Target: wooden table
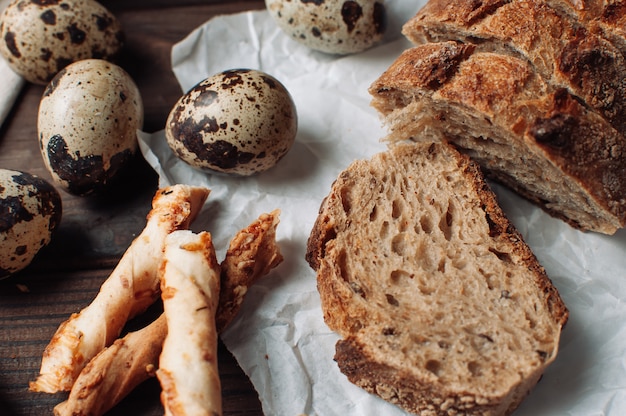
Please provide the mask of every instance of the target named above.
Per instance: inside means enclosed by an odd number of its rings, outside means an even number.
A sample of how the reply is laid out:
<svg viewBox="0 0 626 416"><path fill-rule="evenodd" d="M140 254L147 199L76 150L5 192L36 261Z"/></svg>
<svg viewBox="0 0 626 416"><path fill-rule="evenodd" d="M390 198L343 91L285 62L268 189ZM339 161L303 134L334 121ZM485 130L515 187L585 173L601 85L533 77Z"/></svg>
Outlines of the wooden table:
<svg viewBox="0 0 626 416"><path fill-rule="evenodd" d="M65 398L65 394L50 395L28 392L28 383L38 375L42 352L60 323L89 303L133 239L143 228L153 194L157 188L157 176L139 155L127 181L108 195L96 197L76 197L60 190L63 201L63 220L53 240L27 269L0 283L0 415L51 415L53 407ZM132 1L102 0L103 4L119 18L125 29L127 42L121 64L137 82L145 103L145 132L163 130L168 112L182 93L171 70L170 59L171 46L214 15L264 8L264 1L210 0L136 0ZM36 126L37 109L44 86L26 85L0 132L0 168L24 170L50 180L50 176L45 168L38 148ZM249 380L224 346L219 344L219 368L222 382L224 415L251 415L262 414L258 397ZM159 397L160 388L157 379L151 379L139 387L110 413L117 415L163 415ZM142 325L150 316L150 310L147 315L129 324L129 329Z"/></svg>

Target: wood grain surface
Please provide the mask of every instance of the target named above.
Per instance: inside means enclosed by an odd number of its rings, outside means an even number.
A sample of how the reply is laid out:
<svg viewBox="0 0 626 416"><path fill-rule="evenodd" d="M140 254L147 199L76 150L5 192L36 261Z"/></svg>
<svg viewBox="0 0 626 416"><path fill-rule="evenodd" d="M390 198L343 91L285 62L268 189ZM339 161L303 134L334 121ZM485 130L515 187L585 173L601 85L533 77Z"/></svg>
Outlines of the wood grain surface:
<svg viewBox="0 0 626 416"><path fill-rule="evenodd" d="M139 155L122 183L105 195L90 197L76 197L60 190L63 202L63 219L51 244L42 251L28 268L6 280L0 281L0 415L47 415L66 395L28 392L28 383L38 375L42 352L60 323L89 304L134 237L143 229L153 194L157 188L157 176ZM170 57L171 47L211 17L264 7L264 1L166 0L101 1L117 16L124 28L127 40L121 64L135 80L142 94L145 106L145 131L152 132L163 129L168 112L182 93L171 70ZM36 125L37 110L44 87L27 84L21 92L7 120L0 131L0 168L24 170L50 180L38 148ZM219 368L222 382L224 415L253 415L262 414L258 397L249 380L224 346L219 344ZM108 414L115 415L157 415L164 414L159 399L160 386L155 378L142 385ZM129 323L127 330L139 328L160 311L150 309L147 314Z"/></svg>

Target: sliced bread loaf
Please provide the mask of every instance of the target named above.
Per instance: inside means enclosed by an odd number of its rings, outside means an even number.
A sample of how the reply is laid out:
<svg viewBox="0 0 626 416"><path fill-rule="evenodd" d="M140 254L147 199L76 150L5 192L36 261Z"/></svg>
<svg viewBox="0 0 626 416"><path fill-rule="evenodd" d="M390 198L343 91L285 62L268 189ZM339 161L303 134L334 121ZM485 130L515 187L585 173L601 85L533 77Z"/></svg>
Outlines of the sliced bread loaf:
<svg viewBox="0 0 626 416"><path fill-rule="evenodd" d="M597 33L588 21L580 20L576 14L566 12L556 4L552 6L550 1L524 0L507 1L495 0L477 2L472 0L430 0L403 28L403 33L416 44L452 40L475 44L479 50L516 56L529 61L536 72L552 86L564 88L599 113L621 133L626 133L626 59L614 44Z"/></svg>
<svg viewBox="0 0 626 416"><path fill-rule="evenodd" d="M400 141L410 138L417 140L443 140L451 142L478 162L491 176L537 204L551 214L566 221L577 228L611 234L626 225L626 139L601 116L587 107L565 89L553 87L544 81L527 61L510 55L480 51L472 44L449 41L428 43L408 49L371 85L372 105L379 111L390 131L387 141Z"/></svg>
<svg viewBox="0 0 626 416"><path fill-rule="evenodd" d="M309 238L306 259L316 272L324 317L328 326L343 337L336 345L335 361L351 382L411 412L424 415L481 414L501 415L511 413L536 383L545 369L556 358L561 330L568 317L568 312L555 288L523 239L503 214L476 164L445 143L413 143L394 146L368 160L356 161L340 174L323 203Z"/></svg>

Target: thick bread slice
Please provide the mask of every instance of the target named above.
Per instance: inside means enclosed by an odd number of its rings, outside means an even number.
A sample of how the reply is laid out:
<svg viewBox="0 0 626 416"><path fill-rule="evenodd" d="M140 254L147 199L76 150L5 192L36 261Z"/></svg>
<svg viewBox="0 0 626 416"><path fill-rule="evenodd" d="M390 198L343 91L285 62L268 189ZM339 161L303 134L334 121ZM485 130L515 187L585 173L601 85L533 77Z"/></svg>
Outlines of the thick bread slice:
<svg viewBox="0 0 626 416"><path fill-rule="evenodd" d="M514 55L528 60L545 81L556 87L564 88L601 114L622 134L626 133L626 58L614 44L590 30L589 26L571 14L567 14L549 5L547 1L536 1L514 0L510 1L494 0L479 2L471 0L430 0L403 28L403 33L415 44L452 40L476 44L480 50Z"/></svg>
<svg viewBox="0 0 626 416"><path fill-rule="evenodd" d="M371 85L372 104L381 114L390 131L387 141L399 141L411 138L418 140L448 140L476 160L491 176L537 204L553 215L580 229L611 234L626 224L626 139L595 112L589 110L564 89L554 89L541 78L526 61L507 55L476 51L474 45L449 42L424 44L407 50Z"/></svg>
<svg viewBox="0 0 626 416"><path fill-rule="evenodd" d="M316 273L325 322L344 339L337 343L335 359L341 370L353 383L411 412L427 415L482 414L500 415L512 412L556 356L562 327L567 321L568 313L557 291L523 239L503 214L476 164L445 143L398 144L366 161L356 161L340 174L322 205L308 242L307 260Z"/></svg>

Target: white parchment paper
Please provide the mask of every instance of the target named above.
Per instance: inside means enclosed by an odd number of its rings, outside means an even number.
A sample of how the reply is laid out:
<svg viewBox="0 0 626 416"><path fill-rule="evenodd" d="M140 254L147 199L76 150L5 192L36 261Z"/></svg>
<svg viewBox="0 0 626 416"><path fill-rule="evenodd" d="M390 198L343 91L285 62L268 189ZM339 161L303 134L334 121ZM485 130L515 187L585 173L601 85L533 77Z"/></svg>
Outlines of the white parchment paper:
<svg viewBox="0 0 626 416"><path fill-rule="evenodd" d="M206 22L173 48L172 65L181 86L181 94L206 77L227 69L248 68L263 70L283 82L293 96L298 111L299 128L295 146L274 169L248 179L213 176L194 170L175 158L166 145L163 132L141 135L140 144L144 156L158 173L161 186L177 183L204 185L212 190L203 214L193 227L212 232L220 259L233 234L263 213L280 207L282 213L277 235L285 261L273 272L250 289L241 312L222 337L258 391L265 415L403 415L403 411L365 392L348 382L333 362L334 346L338 338L324 325L314 275L304 259L306 242L321 202L340 171L356 158L366 158L385 148L379 141L385 134L379 118L369 104L368 87L409 44L399 35L400 26L425 2L387 1L390 17L390 32L384 44L365 52L344 57L326 55L309 50L282 34L265 10L218 17ZM626 234L623 230L612 236L578 232L499 186L494 186L505 211L523 234L552 279L570 310L570 321L563 332L560 355L515 415L625 415L626 407Z"/></svg>

